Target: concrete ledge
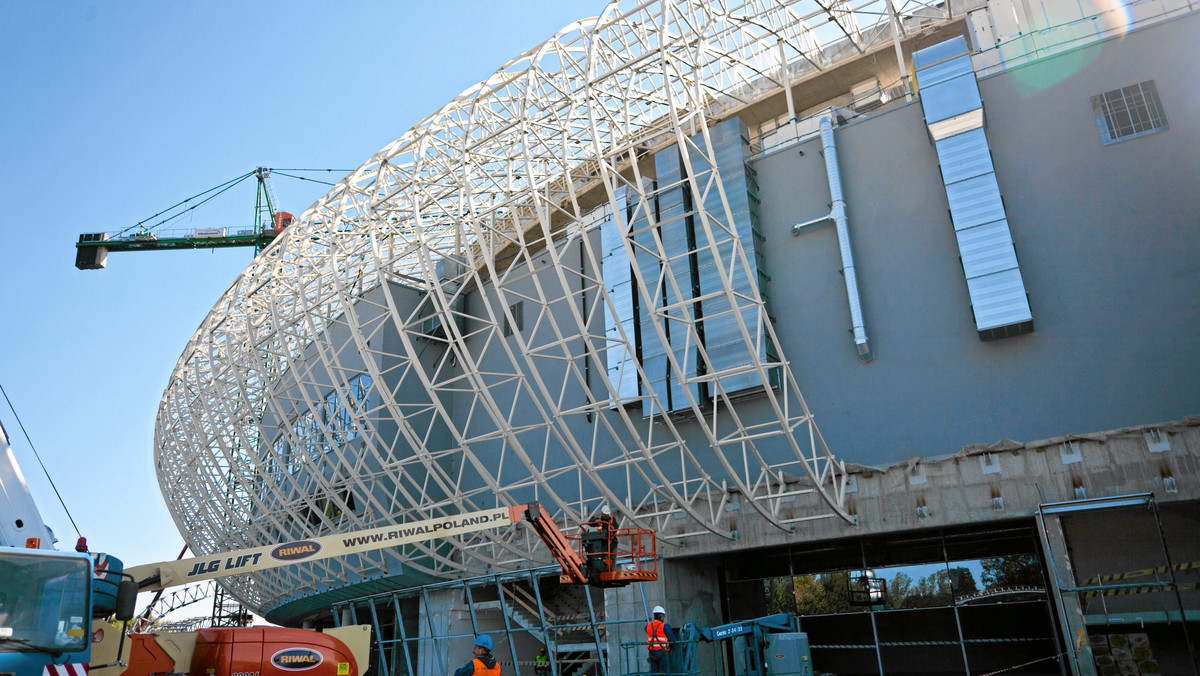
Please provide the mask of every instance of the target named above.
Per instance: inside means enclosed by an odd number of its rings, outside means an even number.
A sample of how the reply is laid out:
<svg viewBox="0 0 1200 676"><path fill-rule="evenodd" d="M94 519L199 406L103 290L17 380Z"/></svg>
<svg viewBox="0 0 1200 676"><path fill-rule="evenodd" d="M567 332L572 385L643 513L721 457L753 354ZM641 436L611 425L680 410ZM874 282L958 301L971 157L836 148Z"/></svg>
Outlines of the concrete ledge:
<svg viewBox="0 0 1200 676"><path fill-rule="evenodd" d="M855 525L833 517L797 523L790 534L770 525L744 504L733 521L738 537L734 542L713 536L690 536L675 546L659 546L664 559L739 551L750 548L1000 520L1033 515L1041 503L1149 492L1161 503L1200 499L1200 416L1189 416L1177 422L1157 423L1079 435L1070 434L1029 442L1004 439L992 444L969 445L953 455L930 459L918 456L886 468L846 465L852 481L846 500L848 511L858 519ZM785 519L819 516L823 509L813 494L779 506Z"/></svg>

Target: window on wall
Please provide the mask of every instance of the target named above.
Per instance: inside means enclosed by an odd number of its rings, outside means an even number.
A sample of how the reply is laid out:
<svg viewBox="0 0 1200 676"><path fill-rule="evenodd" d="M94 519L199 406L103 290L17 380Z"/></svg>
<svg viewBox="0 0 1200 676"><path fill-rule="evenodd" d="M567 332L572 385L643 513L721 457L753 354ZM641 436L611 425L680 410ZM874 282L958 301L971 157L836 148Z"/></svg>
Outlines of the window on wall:
<svg viewBox="0 0 1200 676"><path fill-rule="evenodd" d="M1153 79L1090 97L1102 142L1106 145L1127 139L1148 134L1167 129L1167 122Z"/></svg>
<svg viewBox="0 0 1200 676"><path fill-rule="evenodd" d="M318 452L323 443L318 418L311 409L301 414L292 426L295 437L299 441L299 446L296 450L303 455L295 460L299 460L290 469L295 470L299 469L299 465L306 459L314 461L318 459Z"/></svg>
<svg viewBox="0 0 1200 676"><path fill-rule="evenodd" d="M503 335L507 337L523 330L523 301L520 301L508 307L512 318L511 323L507 316L504 319Z"/></svg>
<svg viewBox="0 0 1200 676"><path fill-rule="evenodd" d="M336 490L336 499L325 493L318 494L313 501L314 506L305 505L301 511L304 519L314 526L320 527L322 522L322 513L327 520L337 523L346 515L343 505L353 514L362 514L356 504L353 493L348 489Z"/></svg>
<svg viewBox="0 0 1200 676"><path fill-rule="evenodd" d="M281 468L285 471L291 472L293 465L293 458L292 447L286 436L282 434L276 437L272 445L273 454L271 457L271 461L268 465L268 470L273 473L277 471Z"/></svg>
<svg viewBox="0 0 1200 676"><path fill-rule="evenodd" d="M320 461L323 455L336 448L340 448L361 436L361 427L355 424L355 420L364 415L370 404L372 380L370 375L363 373L348 379L345 392L335 389L326 393L316 412L312 410L306 410L289 423L290 435L284 432L277 435L271 445L271 453L264 459L267 472L273 475L281 470L294 474L299 470L305 458L315 462Z"/></svg>
<svg viewBox="0 0 1200 676"><path fill-rule="evenodd" d="M354 423L357 411L359 416L368 406L371 378L369 374L360 374L349 379L347 389L344 394L337 390L332 390L326 394L326 414L332 442L336 445L342 445L360 436L360 432Z"/></svg>
<svg viewBox="0 0 1200 676"><path fill-rule="evenodd" d="M1021 553L940 563L896 565L860 570L843 570L812 574L769 578L761 581L765 613L791 612L802 616L860 612L868 608L898 610L1045 598L1045 584L1039 560L1034 553Z"/></svg>

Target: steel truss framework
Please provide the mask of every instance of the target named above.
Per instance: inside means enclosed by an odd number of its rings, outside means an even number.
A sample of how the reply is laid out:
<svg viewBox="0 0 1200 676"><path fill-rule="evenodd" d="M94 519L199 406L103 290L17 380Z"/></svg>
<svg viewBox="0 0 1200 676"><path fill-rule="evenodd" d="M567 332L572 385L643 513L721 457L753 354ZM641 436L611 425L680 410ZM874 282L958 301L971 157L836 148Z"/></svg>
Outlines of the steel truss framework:
<svg viewBox="0 0 1200 676"><path fill-rule="evenodd" d="M543 568L513 573L490 574L426 586L419 590L398 590L362 597L333 605L333 618L337 624L371 624L373 640L371 659L381 673L415 676L430 673L447 673L453 666L452 645L485 631L494 637L501 654L520 655L520 648L529 638L552 650L552 675L577 674L587 667L594 667L598 676L610 676L618 665L623 665L622 674L636 673L645 652L645 620L641 618L618 619L606 616L602 590L584 589L554 604L540 592L549 579L557 579L557 571ZM470 627L451 627L430 608L450 595L462 600L455 609L465 611L470 620ZM529 676L535 673L533 661L515 659L511 664L516 676ZM650 606L643 588L640 600L648 615Z"/></svg>
<svg viewBox="0 0 1200 676"><path fill-rule="evenodd" d="M775 528L789 530L795 522L846 514L844 467L824 445L757 293L735 292L729 280L748 269L725 195L694 212L695 227L725 286L723 304L735 311L747 362L721 369L708 360L692 306L655 307L666 286L681 298L660 238L651 245L624 234L625 257L658 257L660 274L651 276L632 264L634 295L659 315L647 340L687 344L701 368L667 350L672 378L707 385L710 401L689 397L668 416L635 359L641 395L623 398L604 374L609 350L634 355L637 336L604 332L616 306L601 277L601 248L594 215L624 210L621 188L634 208L652 214L649 152L676 145L693 195L723 190L706 134L709 124L780 90L780 55L785 54L789 81L888 43L904 21L948 18L941 7L877 0L846 1L663 2L609 6L602 16L573 24L428 117L349 175L250 265L213 309L187 346L161 402L155 436L160 489L193 551L212 552L538 499L566 523L575 523L606 502L627 522L659 530L665 546L690 535L737 536L729 516L733 500ZM226 583L240 600L259 611L317 591L384 575L407 574L413 582L549 560L521 528L339 560L277 569ZM732 402L721 382L750 373L762 384L751 416ZM644 397L656 415L642 416Z"/></svg>

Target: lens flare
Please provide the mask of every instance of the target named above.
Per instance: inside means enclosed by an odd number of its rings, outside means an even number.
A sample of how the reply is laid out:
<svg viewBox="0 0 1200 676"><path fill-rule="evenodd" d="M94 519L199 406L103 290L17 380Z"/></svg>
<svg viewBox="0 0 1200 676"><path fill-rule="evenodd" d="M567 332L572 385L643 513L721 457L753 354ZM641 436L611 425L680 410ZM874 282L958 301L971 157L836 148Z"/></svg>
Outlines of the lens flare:
<svg viewBox="0 0 1200 676"><path fill-rule="evenodd" d="M1059 54L1058 58L1042 60L1035 64L1017 69L1014 74L1019 82L1028 89L1027 96L1054 86L1066 80L1096 59L1103 49L1102 43L1089 49L1083 48L1103 40L1124 37L1133 21L1131 6L1121 0L1084 0L1077 6L1041 4L1039 8L1046 28L1033 31L1020 40L1027 50L1036 51L1040 56Z"/></svg>

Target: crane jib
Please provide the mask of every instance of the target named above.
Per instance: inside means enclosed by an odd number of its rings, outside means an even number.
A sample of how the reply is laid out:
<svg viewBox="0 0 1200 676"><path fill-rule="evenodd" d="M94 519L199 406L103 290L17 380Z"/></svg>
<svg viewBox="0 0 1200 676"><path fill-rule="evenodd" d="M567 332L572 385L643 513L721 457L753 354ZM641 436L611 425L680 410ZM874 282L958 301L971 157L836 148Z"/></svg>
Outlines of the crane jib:
<svg viewBox="0 0 1200 676"><path fill-rule="evenodd" d="M520 521L524 506L513 508L497 508L416 522L275 544L215 555L127 568L144 592L219 577L268 569L290 564L358 553L442 537L446 537L506 526Z"/></svg>

